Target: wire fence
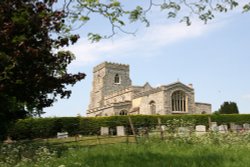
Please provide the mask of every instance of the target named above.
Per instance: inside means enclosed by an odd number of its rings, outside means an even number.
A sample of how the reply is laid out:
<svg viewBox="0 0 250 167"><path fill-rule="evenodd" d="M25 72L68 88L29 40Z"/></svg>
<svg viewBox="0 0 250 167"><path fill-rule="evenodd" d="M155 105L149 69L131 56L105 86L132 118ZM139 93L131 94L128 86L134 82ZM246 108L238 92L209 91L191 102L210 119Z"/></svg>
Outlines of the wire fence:
<svg viewBox="0 0 250 167"><path fill-rule="evenodd" d="M250 124L236 125L232 123L228 129L228 125L220 125L218 126L216 122L212 122L210 117L205 124L210 126L200 125L195 125L194 122L180 119L175 119L162 122L161 118L159 116L155 122L155 123L140 122L140 123L133 122L129 116L128 118L128 124L124 124L119 126L113 126L109 127L105 126L95 127L88 126L88 129L80 130L77 131L77 124L72 124L72 129L68 132L59 132L52 138L39 139L35 139L35 141L44 141L55 145L68 144L78 144L84 146L100 145L104 144L127 143L138 143L138 140L154 138L164 140L172 135L180 135L185 136L195 134L202 134L206 133L210 131L223 133L232 132L237 132L237 133L250 131ZM113 121L107 121L105 125L118 125ZM11 138L5 142L12 143Z"/></svg>

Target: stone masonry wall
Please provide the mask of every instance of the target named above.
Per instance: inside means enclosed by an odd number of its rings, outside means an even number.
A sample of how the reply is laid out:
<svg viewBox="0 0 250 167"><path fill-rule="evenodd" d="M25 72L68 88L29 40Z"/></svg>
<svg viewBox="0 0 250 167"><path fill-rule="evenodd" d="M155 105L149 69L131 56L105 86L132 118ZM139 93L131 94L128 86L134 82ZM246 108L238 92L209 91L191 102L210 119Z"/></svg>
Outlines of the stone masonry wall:
<svg viewBox="0 0 250 167"><path fill-rule="evenodd" d="M212 109L211 104L204 103L200 103L196 102L195 105L196 108L195 111L196 114L211 114L212 110L211 112Z"/></svg>
<svg viewBox="0 0 250 167"><path fill-rule="evenodd" d="M150 102L154 101L155 103L156 110L155 111L156 113L154 114L158 114L163 115L164 113L164 99L163 97L164 95L162 91L159 91L157 92L136 98L132 101L133 105L132 108L139 107L140 107L140 114L143 114L148 115L152 114L150 108Z"/></svg>

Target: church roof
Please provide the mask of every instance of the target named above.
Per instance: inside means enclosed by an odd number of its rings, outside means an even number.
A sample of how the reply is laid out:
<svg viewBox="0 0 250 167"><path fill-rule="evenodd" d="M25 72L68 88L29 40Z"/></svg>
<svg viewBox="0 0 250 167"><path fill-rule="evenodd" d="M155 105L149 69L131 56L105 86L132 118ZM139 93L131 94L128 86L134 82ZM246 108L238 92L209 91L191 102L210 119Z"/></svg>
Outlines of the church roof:
<svg viewBox="0 0 250 167"><path fill-rule="evenodd" d="M167 85L162 85L161 87L165 88L169 88L177 86L181 86L187 88L185 89L194 90L192 86L192 84L186 85L179 81L176 82L174 82Z"/></svg>

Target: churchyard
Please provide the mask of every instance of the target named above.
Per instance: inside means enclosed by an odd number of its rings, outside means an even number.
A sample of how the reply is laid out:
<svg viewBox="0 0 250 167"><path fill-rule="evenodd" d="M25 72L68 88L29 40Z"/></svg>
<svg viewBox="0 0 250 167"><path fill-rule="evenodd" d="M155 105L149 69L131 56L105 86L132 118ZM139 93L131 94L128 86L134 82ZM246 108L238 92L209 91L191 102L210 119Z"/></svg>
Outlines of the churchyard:
<svg viewBox="0 0 250 167"><path fill-rule="evenodd" d="M58 132L54 138L40 138L25 140L20 140L14 141L10 139L6 140L0 147L0 167L11 167L15 166L24 167L31 167L36 166L47 167L73 167L71 166L96 167L102 166L109 167L123 167L127 166L136 167L141 166L150 167L155 166L160 167L164 166L169 167L208 167L212 166L221 167L247 167L250 163L250 156L248 156L250 149L250 126L248 123L240 124L233 123L220 125L216 122L210 122L209 126L201 125L195 125L191 122L178 119L169 120L162 123L158 118L158 122L152 126L138 126L132 122L127 126L121 125L114 127L103 126L99 127L99 133L91 135L71 135L67 132Z"/></svg>

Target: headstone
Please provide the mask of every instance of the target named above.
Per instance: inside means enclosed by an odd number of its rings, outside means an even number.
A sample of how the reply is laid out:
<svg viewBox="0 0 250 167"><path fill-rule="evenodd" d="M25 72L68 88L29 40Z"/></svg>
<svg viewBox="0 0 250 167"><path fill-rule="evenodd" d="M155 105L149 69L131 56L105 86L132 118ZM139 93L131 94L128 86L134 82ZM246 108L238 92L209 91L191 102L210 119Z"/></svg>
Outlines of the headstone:
<svg viewBox="0 0 250 167"><path fill-rule="evenodd" d="M57 132L57 138L60 139L64 138L68 138L68 132Z"/></svg>
<svg viewBox="0 0 250 167"><path fill-rule="evenodd" d="M217 122L211 122L211 128L210 126L211 130L211 131L215 132L219 131L218 130Z"/></svg>
<svg viewBox="0 0 250 167"><path fill-rule="evenodd" d="M148 129L148 127L139 127L138 129L137 127L138 133L139 136L143 136L146 135L147 136L149 132Z"/></svg>
<svg viewBox="0 0 250 167"><path fill-rule="evenodd" d="M238 132L242 132L243 130L243 126L241 125L236 125L236 131Z"/></svg>
<svg viewBox="0 0 250 167"><path fill-rule="evenodd" d="M117 136L125 136L125 130L124 126L119 126L115 127L117 128Z"/></svg>
<svg viewBox="0 0 250 167"><path fill-rule="evenodd" d="M246 123L244 124L243 125L244 130L248 132L249 130L250 132L250 124Z"/></svg>
<svg viewBox="0 0 250 167"><path fill-rule="evenodd" d="M104 136L109 135L109 127L101 127L101 135Z"/></svg>
<svg viewBox="0 0 250 167"><path fill-rule="evenodd" d="M222 125L218 126L218 129L220 133L226 133L228 130L228 126L226 125Z"/></svg>
<svg viewBox="0 0 250 167"><path fill-rule="evenodd" d="M206 132L206 126L202 125L197 125L195 128L196 132Z"/></svg>
<svg viewBox="0 0 250 167"><path fill-rule="evenodd" d="M206 133L206 126L202 125L198 125L195 127L195 131L197 135L204 134Z"/></svg>
<svg viewBox="0 0 250 167"><path fill-rule="evenodd" d="M236 132L237 128L237 124L236 126L235 123L230 123L230 129L232 132Z"/></svg>
<svg viewBox="0 0 250 167"><path fill-rule="evenodd" d="M188 136L190 133L190 129L186 127L178 127L177 131L178 135L183 136Z"/></svg>
<svg viewBox="0 0 250 167"><path fill-rule="evenodd" d="M167 127L166 125L161 125L161 130L164 131L168 128Z"/></svg>

